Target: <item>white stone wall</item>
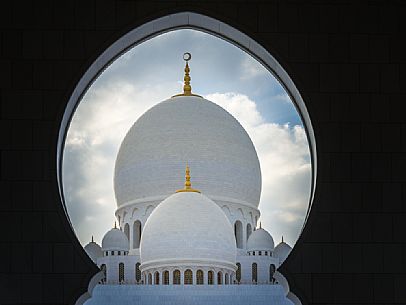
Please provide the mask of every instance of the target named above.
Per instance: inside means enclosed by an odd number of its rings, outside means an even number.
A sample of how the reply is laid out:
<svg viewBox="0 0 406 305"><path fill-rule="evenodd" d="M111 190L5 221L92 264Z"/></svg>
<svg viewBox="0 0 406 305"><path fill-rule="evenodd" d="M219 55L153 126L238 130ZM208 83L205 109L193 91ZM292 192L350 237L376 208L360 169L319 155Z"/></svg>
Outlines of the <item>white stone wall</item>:
<svg viewBox="0 0 406 305"><path fill-rule="evenodd" d="M258 250L255 256L246 254L241 255L237 255L237 260L241 265L241 284L252 284L252 263L257 263L258 284L272 284L269 280L269 268L270 264L274 264L277 270L281 263L278 257L258 255ZM97 260L97 264L100 268L101 264L105 264L107 269L107 283L114 284L118 284L119 268L119 263L124 262L125 278L125 283L130 284L136 284L135 275L135 267L137 262L141 263L138 249L135 255L119 256L103 256ZM178 269L183 273L186 269L190 269L193 271L194 281L195 283L197 270L200 269L204 271L204 280L207 284L207 274L208 270L213 270L215 274L219 271L223 272L223 277L227 273L232 276L231 285L236 277L236 271L225 268L219 268L211 266L189 266L185 264L184 265L180 265L176 267L170 266L164 268L143 270L142 274L142 278L151 271L152 275L156 271L160 272L160 277L161 283L163 278L163 271L166 270L170 271L170 281L172 281L172 274L173 270ZM215 283L217 283L217 278L215 275ZM225 284L225 277L223 282Z"/></svg>
<svg viewBox="0 0 406 305"><path fill-rule="evenodd" d="M156 199L151 201L145 201L139 200L135 203L124 206L118 209L115 214L119 222L119 226L124 232L125 225L129 224L129 235L130 253L135 253L130 249L136 249L134 246L134 232L133 228L136 221L141 222L141 232L144 226L144 225L152 211L164 198L160 199ZM223 211L229 220L234 230L234 225L236 221L240 221L242 225L243 244L241 249L245 250L248 238L247 231L247 224L251 226L252 232L257 225L260 214L259 210L250 206L241 204L234 201L216 200L212 199Z"/></svg>
<svg viewBox="0 0 406 305"><path fill-rule="evenodd" d="M291 301L286 298L283 288L279 285L198 285L173 285L169 286L163 285L158 286L142 285L133 286L129 285L97 285L93 291L92 297L84 303L87 305L109 305L113 304L128 305L176 305L183 304L206 305L246 305L250 304L261 305L294 305Z"/></svg>
<svg viewBox="0 0 406 305"><path fill-rule="evenodd" d="M237 263L241 263L241 284L253 284L252 279L252 264L257 262L257 277L258 281L257 284L271 284L269 270L271 264L274 264L276 270L280 266L280 262L277 257L269 256L263 256L264 252L260 257L258 254L258 250L255 256L251 255L237 255Z"/></svg>
<svg viewBox="0 0 406 305"><path fill-rule="evenodd" d="M136 263L140 262L140 257L136 255L116 255L112 256L110 255L101 257L97 260L97 264L99 268L104 264L106 265L106 283L111 284L119 284L119 264L124 262L124 282L128 284L136 284L135 273Z"/></svg>

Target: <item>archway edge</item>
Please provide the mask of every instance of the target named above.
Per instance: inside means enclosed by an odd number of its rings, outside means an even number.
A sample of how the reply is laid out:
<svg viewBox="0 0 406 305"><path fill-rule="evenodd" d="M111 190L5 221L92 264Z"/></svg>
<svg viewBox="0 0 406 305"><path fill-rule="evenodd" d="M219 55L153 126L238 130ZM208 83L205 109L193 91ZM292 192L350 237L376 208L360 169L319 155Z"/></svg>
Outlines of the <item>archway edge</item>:
<svg viewBox="0 0 406 305"><path fill-rule="evenodd" d="M62 200L63 206L66 216L70 224L70 219L66 209L64 197L61 171L63 158L63 149L68 129L72 118L77 106L88 89L103 71L119 56L131 48L165 32L181 29L193 29L203 31L221 38L229 42L243 50L260 62L272 73L285 89L290 96L298 111L304 124L310 148L312 167L312 180L308 208L305 220L302 229L303 230L308 218L313 200L316 183L317 169L316 146L315 136L310 117L303 99L298 89L288 74L282 66L267 50L254 40L247 35L227 24L214 18L201 14L193 12L179 12L155 19L144 24L130 31L117 40L104 51L90 66L80 79L70 97L63 115L59 130L57 146L57 174L59 193ZM76 304L82 304L91 296L94 285L89 285L89 291L80 297ZM96 278L100 273L97 273L90 282L93 283Z"/></svg>
<svg viewBox="0 0 406 305"><path fill-rule="evenodd" d="M289 94L299 113L303 121L310 147L312 167L312 179L309 202L306 218L303 227L306 223L314 197L314 193L316 185L317 169L316 146L315 136L310 117L303 99L298 89L288 74L281 65L267 50L254 40L245 34L231 26L223 22L208 16L193 12L179 12L155 19L140 26L132 30L125 34L106 49L90 66L85 73L80 79L70 97L63 116L59 130L57 148L57 161L58 185L64 208L67 218L70 219L66 209L62 185L62 176L61 172L62 164L62 154L67 132L75 110L86 91L104 70L119 56L131 48L156 36L169 31L188 28L202 31L219 37L235 45L248 53L264 65L277 79Z"/></svg>

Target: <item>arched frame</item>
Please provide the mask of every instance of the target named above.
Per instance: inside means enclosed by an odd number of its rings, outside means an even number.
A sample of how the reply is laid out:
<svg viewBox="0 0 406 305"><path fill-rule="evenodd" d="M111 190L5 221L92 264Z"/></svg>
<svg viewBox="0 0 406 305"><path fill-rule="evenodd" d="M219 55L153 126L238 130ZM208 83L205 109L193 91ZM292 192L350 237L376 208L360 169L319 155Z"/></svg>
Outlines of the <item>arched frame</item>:
<svg viewBox="0 0 406 305"><path fill-rule="evenodd" d="M75 110L88 89L103 71L123 53L135 46L163 33L179 29L190 29L199 30L221 38L229 42L243 50L260 62L279 81L290 97L294 104L303 122L309 144L312 166L311 187L308 207L302 231L307 221L313 200L316 185L317 171L316 145L314 133L310 117L305 104L300 93L293 81L285 70L275 58L267 50L254 40L245 34L229 25L216 19L200 14L192 12L180 12L156 19L146 23L130 31L115 42L109 47L93 62L77 84L68 101L59 130L57 146L57 177L60 196L66 216L72 226L66 207L62 179L62 172L63 150L68 129ZM83 304L87 299L88 297L80 297L77 304Z"/></svg>

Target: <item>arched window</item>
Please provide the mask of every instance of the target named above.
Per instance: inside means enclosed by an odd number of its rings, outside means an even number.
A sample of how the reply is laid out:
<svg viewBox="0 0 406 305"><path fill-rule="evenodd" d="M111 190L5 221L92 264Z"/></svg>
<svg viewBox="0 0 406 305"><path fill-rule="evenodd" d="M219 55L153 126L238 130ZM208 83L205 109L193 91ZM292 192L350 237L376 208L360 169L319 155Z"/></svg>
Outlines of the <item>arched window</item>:
<svg viewBox="0 0 406 305"><path fill-rule="evenodd" d="M197 270L196 275L196 284L199 285L203 285L204 283L204 274L202 270Z"/></svg>
<svg viewBox="0 0 406 305"><path fill-rule="evenodd" d="M163 284L165 285L169 285L169 271L165 270L167 271L164 271L163 276Z"/></svg>
<svg viewBox="0 0 406 305"><path fill-rule="evenodd" d="M179 285L180 283L180 272L179 270L175 270L173 273L173 284L175 285Z"/></svg>
<svg viewBox="0 0 406 305"><path fill-rule="evenodd" d="M152 275L150 272L148 275L148 284L151 285L152 285Z"/></svg>
<svg viewBox="0 0 406 305"><path fill-rule="evenodd" d="M270 283L274 283L275 280L274 277L273 278L276 269L274 264L270 264L269 273L269 279Z"/></svg>
<svg viewBox="0 0 406 305"><path fill-rule="evenodd" d="M229 283L229 276L227 272L225 275L225 285L228 285Z"/></svg>
<svg viewBox="0 0 406 305"><path fill-rule="evenodd" d="M252 266L252 281L253 283L257 283L257 263L253 263Z"/></svg>
<svg viewBox="0 0 406 305"><path fill-rule="evenodd" d="M187 269L184 274L184 283L185 285L189 285L193 284L193 274L191 270L189 269Z"/></svg>
<svg viewBox="0 0 406 305"><path fill-rule="evenodd" d="M243 248L243 230L242 223L240 221L236 221L234 225L234 231L236 240L237 248Z"/></svg>
<svg viewBox="0 0 406 305"><path fill-rule="evenodd" d="M105 263L104 265L103 263L100 267L100 268L104 275L104 281L106 278L106 271L107 271Z"/></svg>
<svg viewBox="0 0 406 305"><path fill-rule="evenodd" d="M124 263L119 263L119 281L120 283L124 281Z"/></svg>
<svg viewBox="0 0 406 305"><path fill-rule="evenodd" d="M208 271L208 285L213 285L214 280L214 276L213 271Z"/></svg>
<svg viewBox="0 0 406 305"><path fill-rule="evenodd" d="M217 283L218 285L222 285L222 273L220 270L217 275Z"/></svg>
<svg viewBox="0 0 406 305"><path fill-rule="evenodd" d="M160 277L159 272L155 272L154 277L154 283L155 285L159 285Z"/></svg>
<svg viewBox="0 0 406 305"><path fill-rule="evenodd" d="M237 265L236 278L237 282L239 283L241 280L241 264L239 263L235 264Z"/></svg>
<svg viewBox="0 0 406 305"><path fill-rule="evenodd" d="M247 226L246 230L247 229L246 235L247 233L247 239L246 237L247 241L252 232L252 229L251 224L248 223Z"/></svg>
<svg viewBox="0 0 406 305"><path fill-rule="evenodd" d="M127 222L124 226L124 232L127 237L127 238L130 242L130 228L128 223Z"/></svg>
<svg viewBox="0 0 406 305"><path fill-rule="evenodd" d="M139 248L141 237L141 222L138 220L134 222L133 227L133 248L135 249Z"/></svg>
<svg viewBox="0 0 406 305"><path fill-rule="evenodd" d="M135 270L135 278L138 283L141 279L140 263L136 263Z"/></svg>

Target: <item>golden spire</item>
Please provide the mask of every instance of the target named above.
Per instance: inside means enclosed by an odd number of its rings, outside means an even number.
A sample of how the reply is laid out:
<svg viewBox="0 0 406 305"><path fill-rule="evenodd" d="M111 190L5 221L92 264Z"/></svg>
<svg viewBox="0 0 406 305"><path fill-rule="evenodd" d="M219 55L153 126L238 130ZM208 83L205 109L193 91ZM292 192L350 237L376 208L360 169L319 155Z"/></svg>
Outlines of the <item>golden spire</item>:
<svg viewBox="0 0 406 305"><path fill-rule="evenodd" d="M284 242L283 235L282 236L282 244Z"/></svg>
<svg viewBox="0 0 406 305"><path fill-rule="evenodd" d="M116 222L115 220L114 225L114 229L117 229Z"/></svg>
<svg viewBox="0 0 406 305"><path fill-rule="evenodd" d="M190 70L188 63L189 60L191 60L191 53L186 52L185 54L184 52L183 59L184 59L186 63L184 71L185 73L184 80L184 84L183 88L184 92L183 93L172 96L172 97L183 96L193 96L202 97L199 95L193 94L191 91L191 87L190 82L191 78L189 74Z"/></svg>
<svg viewBox="0 0 406 305"><path fill-rule="evenodd" d="M176 191L176 193L181 192L196 192L200 193L200 191L192 188L190 180L190 170L188 165L186 165L185 176L185 180L184 189L180 189Z"/></svg>
<svg viewBox="0 0 406 305"><path fill-rule="evenodd" d="M260 221L260 229L262 229L262 225Z"/></svg>
<svg viewBox="0 0 406 305"><path fill-rule="evenodd" d="M91 242L93 243L94 242L94 238L92 234L92 237Z"/></svg>

